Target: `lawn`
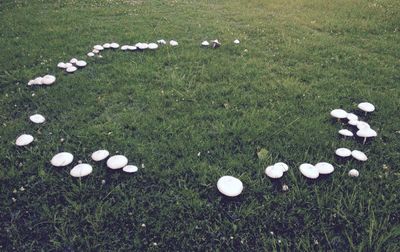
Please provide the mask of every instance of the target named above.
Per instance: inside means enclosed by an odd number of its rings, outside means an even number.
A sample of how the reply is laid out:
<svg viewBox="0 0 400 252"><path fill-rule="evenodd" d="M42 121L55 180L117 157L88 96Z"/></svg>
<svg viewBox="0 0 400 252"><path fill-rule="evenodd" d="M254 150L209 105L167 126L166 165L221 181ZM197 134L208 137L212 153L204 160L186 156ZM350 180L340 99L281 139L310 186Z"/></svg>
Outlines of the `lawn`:
<svg viewBox="0 0 400 252"><path fill-rule="evenodd" d="M261 251L400 251L400 0L343 0L331 1L309 0L216 0L212 1L178 0L83 0L77 1L1 0L0 9L0 251L113 251L117 250L140 251ZM378 137L364 145L360 141L339 138L337 131L348 126L333 121L328 112L337 108L358 112L357 103L369 100L377 109L365 118L378 133ZM164 46L155 51L133 52L105 51L102 58L89 58L85 55L94 45L115 41L122 45L140 42L154 42L159 39L177 39L179 47ZM96 163L90 159L91 152L102 148L127 156L131 164L138 165L139 171L133 175L108 169L105 162ZM310 181L302 176L298 168L301 163L316 163L321 161L331 162L335 167L334 174ZM233 175L244 183L243 193L235 198L227 198L218 192L216 182L222 175ZM368 156L368 162L338 162L333 150L340 147L363 150ZM57 69L57 63L75 57L86 60L89 65L82 70L68 75ZM281 180L273 181L264 174L265 167L279 161L286 162L291 168ZM92 164L94 172L83 179L72 178L68 172L79 160ZM63 168L52 167L49 161L59 151L69 151L76 157L70 166ZM58 81L52 86L27 87L28 80L48 73L56 75ZM15 139L22 133L32 134L36 140L27 147L15 147ZM218 49L200 48L201 41L218 38L223 45ZM43 114L47 120L43 125L33 125L27 118L34 113ZM351 168L359 170L360 176L354 179L347 174ZM266 154L261 160L257 154L263 148ZM232 44L235 39L242 41L239 45ZM285 183L290 190L281 190Z"/></svg>

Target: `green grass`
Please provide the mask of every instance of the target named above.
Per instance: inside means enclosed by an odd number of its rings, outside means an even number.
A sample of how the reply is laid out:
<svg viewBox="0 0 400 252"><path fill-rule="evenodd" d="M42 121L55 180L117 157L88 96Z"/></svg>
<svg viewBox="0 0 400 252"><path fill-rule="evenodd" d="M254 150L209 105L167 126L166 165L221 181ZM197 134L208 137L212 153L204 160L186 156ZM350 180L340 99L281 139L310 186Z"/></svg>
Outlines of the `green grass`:
<svg viewBox="0 0 400 252"><path fill-rule="evenodd" d="M75 1L1 0L0 5L0 247L2 251L56 250L83 251L120 250L201 251L207 250L392 251L400 251L400 113L400 2L395 0L343 0L333 1L299 0L144 1ZM329 111L335 108L354 110L361 101L371 101L378 109L366 119L378 133L378 137L367 145L351 140L339 139L337 132L341 125L330 120ZM116 41L122 44L161 39L177 39L180 44L178 48L164 47L154 52L130 53L106 51L101 59L90 59L85 56L94 44ZM110 171L104 163L98 164L90 160L90 154L100 148L126 155L132 164L146 166L133 175ZM59 151L69 151L75 155L74 165L79 160L93 164L94 173L80 181L69 176L69 168L53 168L48 161ZM315 163L320 161L332 162L337 167L332 176L308 182L300 173L297 167L304 162ZM232 175L241 179L245 187L242 196L229 200L217 193L216 182L221 175ZM339 147L363 150L370 159L365 163L337 163L333 150ZM88 67L72 75L66 75L56 68L57 63L74 57L88 59ZM291 168L281 181L273 182L264 175L265 166L280 161L287 162ZM48 73L57 74L57 83L50 87L27 87L28 80ZM16 137L23 132L32 134L37 140L27 148L17 148L14 144ZM222 47L216 50L199 48L201 40L216 38L222 42ZM48 122L38 126L30 123L27 117L36 112L43 114ZM256 152L264 147L268 152L267 160L259 160ZM346 176L351 168L359 169L361 175L357 179ZM282 183L289 186L289 192L281 192ZM241 39L241 45L235 46L231 41Z"/></svg>

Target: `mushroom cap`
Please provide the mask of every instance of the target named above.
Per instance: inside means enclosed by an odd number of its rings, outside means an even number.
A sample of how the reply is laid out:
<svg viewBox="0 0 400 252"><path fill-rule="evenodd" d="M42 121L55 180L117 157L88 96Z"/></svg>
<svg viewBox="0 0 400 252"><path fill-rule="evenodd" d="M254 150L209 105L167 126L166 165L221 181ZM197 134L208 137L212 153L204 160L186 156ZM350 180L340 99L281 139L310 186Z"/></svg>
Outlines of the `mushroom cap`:
<svg viewBox="0 0 400 252"><path fill-rule="evenodd" d="M35 114L29 117L30 121L32 121L34 123L39 124L45 122L45 117L39 114Z"/></svg>
<svg viewBox="0 0 400 252"><path fill-rule="evenodd" d="M265 174L269 177L275 179L281 178L283 175L283 169L279 166L268 166L265 170Z"/></svg>
<svg viewBox="0 0 400 252"><path fill-rule="evenodd" d="M208 41L204 41L200 44L203 46L209 46L210 45Z"/></svg>
<svg viewBox="0 0 400 252"><path fill-rule="evenodd" d="M350 121L358 121L358 116L356 114L352 113L348 113L347 115L347 119Z"/></svg>
<svg viewBox="0 0 400 252"><path fill-rule="evenodd" d="M16 140L15 144L18 146L24 146L28 145L33 142L34 139L32 135L27 134L23 134L19 136Z"/></svg>
<svg viewBox="0 0 400 252"><path fill-rule="evenodd" d="M42 79L42 84L46 85L50 85L54 83L56 81L56 77L52 75L45 75Z"/></svg>
<svg viewBox="0 0 400 252"><path fill-rule="evenodd" d="M351 150L347 148L338 148L335 152L336 155L342 157L347 157L351 156Z"/></svg>
<svg viewBox="0 0 400 252"><path fill-rule="evenodd" d="M370 125L367 123L363 121L358 121L356 126L357 126L358 129L366 129L370 128Z"/></svg>
<svg viewBox="0 0 400 252"><path fill-rule="evenodd" d="M78 60L76 63L77 66L80 67L85 67L87 64L87 62L82 60Z"/></svg>
<svg viewBox="0 0 400 252"><path fill-rule="evenodd" d="M89 57L93 57L95 54L92 52L88 52L90 53L87 53L88 58Z"/></svg>
<svg viewBox="0 0 400 252"><path fill-rule="evenodd" d="M70 175L74 177L83 177L89 175L91 172L92 174L93 169L91 165L84 163L80 164L79 164L73 167L70 172Z"/></svg>
<svg viewBox="0 0 400 252"><path fill-rule="evenodd" d="M43 83L42 84L43 77L38 77L34 79L33 82L34 85L42 85Z"/></svg>
<svg viewBox="0 0 400 252"><path fill-rule="evenodd" d="M350 130L346 129L342 129L338 131L339 134L345 136L352 137L354 135Z"/></svg>
<svg viewBox="0 0 400 252"><path fill-rule="evenodd" d="M154 50L158 48L158 44L154 43L149 43L148 46L148 48Z"/></svg>
<svg viewBox="0 0 400 252"><path fill-rule="evenodd" d="M76 58L72 58L70 61L71 64L75 64L78 60Z"/></svg>
<svg viewBox="0 0 400 252"><path fill-rule="evenodd" d="M318 170L320 174L331 174L334 170L334 168L332 164L325 162L320 162L315 165L315 166Z"/></svg>
<svg viewBox="0 0 400 252"><path fill-rule="evenodd" d="M148 44L146 43L137 43L135 46L141 50L149 49L148 48Z"/></svg>
<svg viewBox="0 0 400 252"><path fill-rule="evenodd" d="M103 46L104 49L108 49L112 46L111 45L110 43L107 43L103 44Z"/></svg>
<svg viewBox="0 0 400 252"><path fill-rule="evenodd" d="M128 160L125 156L121 155L113 155L115 156L111 156L107 161L107 166L111 169L120 169L127 165L128 164Z"/></svg>
<svg viewBox="0 0 400 252"><path fill-rule="evenodd" d="M358 120L350 120L349 119L348 124L353 126L357 126L358 122Z"/></svg>
<svg viewBox="0 0 400 252"><path fill-rule="evenodd" d="M351 169L348 174L350 177L358 177L359 175L359 174L358 170L354 169Z"/></svg>
<svg viewBox="0 0 400 252"><path fill-rule="evenodd" d="M104 47L100 45L96 45L92 48L99 51L105 50L104 49Z"/></svg>
<svg viewBox="0 0 400 252"><path fill-rule="evenodd" d="M178 42L174 40L172 40L168 43L172 46L178 46Z"/></svg>
<svg viewBox="0 0 400 252"><path fill-rule="evenodd" d="M358 150L353 150L352 152L352 156L356 159L360 161L364 161L363 162L368 160L368 159L365 153L362 152Z"/></svg>
<svg viewBox="0 0 400 252"><path fill-rule="evenodd" d="M128 50L129 45L122 45L120 49L124 51Z"/></svg>
<svg viewBox="0 0 400 252"><path fill-rule="evenodd" d="M279 163L275 163L274 166L275 166L282 169L283 172L287 172L289 168L290 167L286 164L282 162L277 162Z"/></svg>
<svg viewBox="0 0 400 252"><path fill-rule="evenodd" d="M335 118L342 119L347 118L347 114L348 114L345 110L341 109L335 109L331 111L330 114L331 116Z"/></svg>
<svg viewBox="0 0 400 252"><path fill-rule="evenodd" d="M70 66L72 67L68 67L66 70L66 72L71 73L75 72L77 69L75 66Z"/></svg>
<svg viewBox="0 0 400 252"><path fill-rule="evenodd" d="M135 46L128 46L127 49L128 50L132 51L137 50L137 47Z"/></svg>
<svg viewBox="0 0 400 252"><path fill-rule="evenodd" d="M91 156L91 158L95 161L101 161L108 157L109 156L109 152L106 150L100 150L93 152Z"/></svg>
<svg viewBox="0 0 400 252"><path fill-rule="evenodd" d="M52 165L56 167L60 167L69 165L73 160L73 155L70 153L66 152L63 152L59 153L54 156L53 157L50 162L51 162Z"/></svg>
<svg viewBox="0 0 400 252"><path fill-rule="evenodd" d="M243 190L243 183L238 179L232 176L223 176L218 180L217 185L218 190L224 195L226 196L233 197L240 195Z"/></svg>
<svg viewBox="0 0 400 252"><path fill-rule="evenodd" d="M125 165L127 166L123 167L123 171L129 173L133 173L138 171L138 167L133 165Z"/></svg>
<svg viewBox="0 0 400 252"><path fill-rule="evenodd" d="M100 52L100 51L96 49L94 49L91 51L95 54L101 53Z"/></svg>
<svg viewBox="0 0 400 252"><path fill-rule="evenodd" d="M235 41L234 39L234 44L239 44L240 42L237 38Z"/></svg>
<svg viewBox="0 0 400 252"><path fill-rule="evenodd" d="M306 177L311 179L315 179L319 177L319 173L318 169L314 166L308 163L304 163L300 165L299 169L302 174Z"/></svg>
<svg viewBox="0 0 400 252"><path fill-rule="evenodd" d="M166 43L167 42L163 39L159 39L161 40L157 40L158 45L159 44L161 44L165 45Z"/></svg>
<svg viewBox="0 0 400 252"><path fill-rule="evenodd" d="M64 64L66 65L66 68L71 67L74 65L72 64L68 62L69 63Z"/></svg>
<svg viewBox="0 0 400 252"><path fill-rule="evenodd" d="M363 102L359 104L358 103L358 108L365 112L373 112L375 109L374 105L368 102Z"/></svg>
<svg viewBox="0 0 400 252"><path fill-rule="evenodd" d="M114 49L120 48L118 47L121 46L117 43L114 42L110 44L110 47Z"/></svg>
<svg viewBox="0 0 400 252"><path fill-rule="evenodd" d="M357 136L364 138L372 137L376 137L377 136L377 132L374 130L370 128L365 128L358 130L356 134L357 134Z"/></svg>
<svg viewBox="0 0 400 252"><path fill-rule="evenodd" d="M67 67L65 63L63 62L59 62L57 65L58 68L65 69Z"/></svg>

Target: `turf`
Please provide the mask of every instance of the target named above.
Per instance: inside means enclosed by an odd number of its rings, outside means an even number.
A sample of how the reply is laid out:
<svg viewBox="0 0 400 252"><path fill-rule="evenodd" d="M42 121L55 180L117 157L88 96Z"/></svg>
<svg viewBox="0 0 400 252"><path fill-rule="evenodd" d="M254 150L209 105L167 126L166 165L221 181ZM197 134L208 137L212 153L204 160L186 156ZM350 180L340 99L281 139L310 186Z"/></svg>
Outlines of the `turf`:
<svg viewBox="0 0 400 252"><path fill-rule="evenodd" d="M222 250L227 251L273 250L324 251L399 251L400 229L400 113L400 2L395 0L342 0L334 1L300 0L140 1L75 1L1 0L0 5L0 167L0 250L89 251L137 250L184 251ZM357 112L356 105L364 100L376 105L376 111L365 118L378 133L378 137L367 144L339 138L336 131L345 126L331 120L328 112L336 107ZM180 44L177 48L165 47L153 52L128 53L120 51L104 51L102 59L86 58L86 53L96 44L115 41L122 44L161 39L177 39ZM91 162L90 153L101 148L125 155L141 169L133 175L107 169L104 163ZM69 176L69 168L53 168L48 161L59 151L69 151L75 155L74 165L79 160L93 164L94 173L80 180ZM332 162L337 168L332 175L313 181L306 180L297 169L302 162L315 163L321 161ZM239 197L229 200L217 192L216 182L221 175L232 175L242 179L245 189ZM339 147L363 150L368 156L368 162L340 162L334 158L334 150ZM86 59L89 64L85 69L67 76L55 67L59 61L67 61L73 57ZM281 181L273 182L264 175L264 167L279 161L287 162L291 168ZM48 73L56 74L58 82L50 87L27 87L28 80ZM20 133L30 133L37 139L28 148L17 148L13 143ZM199 48L201 40L216 38L223 43L217 50ZM48 119L44 125L33 125L27 118L38 111ZM360 170L360 178L349 178L346 173L353 168ZM290 188L286 193L281 190L284 183ZM241 40L240 46L232 43L236 37ZM256 154L263 149L262 160Z"/></svg>

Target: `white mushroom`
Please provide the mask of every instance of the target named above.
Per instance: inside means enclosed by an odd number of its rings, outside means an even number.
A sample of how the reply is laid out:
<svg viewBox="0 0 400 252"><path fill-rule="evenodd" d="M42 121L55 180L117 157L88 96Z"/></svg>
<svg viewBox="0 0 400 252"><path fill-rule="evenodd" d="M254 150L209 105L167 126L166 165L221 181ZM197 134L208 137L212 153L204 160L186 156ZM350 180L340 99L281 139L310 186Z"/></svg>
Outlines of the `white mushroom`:
<svg viewBox="0 0 400 252"><path fill-rule="evenodd" d="M332 164L325 162L319 162L321 163L318 163L314 166L319 170L317 171L321 174L327 175L325 174L331 174L334 170L334 168Z"/></svg>
<svg viewBox="0 0 400 252"><path fill-rule="evenodd" d="M178 46L178 42L174 40L172 40L168 43L172 46Z"/></svg>
<svg viewBox="0 0 400 252"><path fill-rule="evenodd" d="M59 62L57 65L58 68L65 69L67 67L65 63L63 62Z"/></svg>
<svg viewBox="0 0 400 252"><path fill-rule="evenodd" d="M204 41L200 44L203 46L209 46L210 45L208 41Z"/></svg>
<svg viewBox="0 0 400 252"><path fill-rule="evenodd" d="M344 129L342 129L338 131L339 134L343 136L350 137L352 137L354 135L350 130Z"/></svg>
<svg viewBox="0 0 400 252"><path fill-rule="evenodd" d="M119 48L119 44L114 42L110 44L110 46L112 49L116 49Z"/></svg>
<svg viewBox="0 0 400 252"><path fill-rule="evenodd" d="M275 179L281 178L283 175L283 169L281 167L275 166L268 166L265 170L265 174L269 177Z"/></svg>
<svg viewBox="0 0 400 252"><path fill-rule="evenodd" d="M100 45L95 45L93 48L96 50L100 51L104 50L104 47Z"/></svg>
<svg viewBox="0 0 400 252"><path fill-rule="evenodd" d="M111 45L110 43L107 43L103 44L103 46L104 49L108 49L112 46Z"/></svg>
<svg viewBox="0 0 400 252"><path fill-rule="evenodd" d="M129 46L128 45L127 50L132 51L138 50L137 49L137 47L135 46Z"/></svg>
<svg viewBox="0 0 400 252"><path fill-rule="evenodd" d="M354 169L351 169L348 174L350 177L358 177L359 175L359 174L358 170Z"/></svg>
<svg viewBox="0 0 400 252"><path fill-rule="evenodd" d="M92 52L91 52L87 53L88 58L89 57L92 57L96 55Z"/></svg>
<svg viewBox="0 0 400 252"><path fill-rule="evenodd" d="M365 114L370 113L368 112L373 112L375 109L374 105L368 102L363 102L359 104L358 103L358 108L365 112Z"/></svg>
<svg viewBox="0 0 400 252"><path fill-rule="evenodd" d="M365 153L362 152L358 150L353 150L352 152L352 156L356 159L363 162L368 160L368 159Z"/></svg>
<svg viewBox="0 0 400 252"><path fill-rule="evenodd" d="M240 195L243 190L243 183L238 179L232 176L223 176L218 180L217 185L218 190L224 195L226 196L233 197Z"/></svg>
<svg viewBox="0 0 400 252"><path fill-rule="evenodd" d="M45 122L45 117L39 114L35 114L29 117L30 121L34 122L32 123L40 124Z"/></svg>
<svg viewBox="0 0 400 252"><path fill-rule="evenodd" d="M347 118L347 114L348 114L345 110L341 109L335 109L331 111L330 114L333 117L339 119L337 120Z"/></svg>
<svg viewBox="0 0 400 252"><path fill-rule="evenodd" d="M149 43L148 46L149 49L154 50L158 48L158 45L155 43Z"/></svg>
<svg viewBox="0 0 400 252"><path fill-rule="evenodd" d="M282 162L277 162L279 163L275 163L274 166L275 166L282 169L283 172L287 172L289 168L290 167L286 164Z"/></svg>
<svg viewBox="0 0 400 252"><path fill-rule="evenodd" d="M28 145L33 142L34 139L32 135L27 134L23 134L19 136L16 140L15 144L18 146L24 146Z"/></svg>
<svg viewBox="0 0 400 252"><path fill-rule="evenodd" d="M77 61L79 61L75 58L72 58L70 61L71 64L76 64Z"/></svg>
<svg viewBox="0 0 400 252"><path fill-rule="evenodd" d="M148 44L146 43L138 43L135 45L138 49L143 50L144 50L148 48Z"/></svg>
<svg viewBox="0 0 400 252"><path fill-rule="evenodd" d="M65 64L66 67L64 68L72 67L74 65L72 64L68 62L68 63Z"/></svg>
<svg viewBox="0 0 400 252"><path fill-rule="evenodd" d="M357 125L359 121L357 120L350 120L349 119L348 124L353 126L357 126Z"/></svg>
<svg viewBox="0 0 400 252"><path fill-rule="evenodd" d="M94 49L91 51L95 54L101 53L100 52L100 51L95 49Z"/></svg>
<svg viewBox="0 0 400 252"><path fill-rule="evenodd" d="M77 69L75 66L70 66L72 67L68 67L66 70L66 72L71 73L75 72Z"/></svg>
<svg viewBox="0 0 400 252"><path fill-rule="evenodd" d="M234 39L234 44L239 44L240 42L237 38L235 41Z"/></svg>
<svg viewBox="0 0 400 252"><path fill-rule="evenodd" d="M129 45L122 45L120 49L124 51L128 50Z"/></svg>
<svg viewBox="0 0 400 252"><path fill-rule="evenodd" d="M212 48L217 48L221 46L221 44L217 39L210 42L212 42Z"/></svg>
<svg viewBox="0 0 400 252"><path fill-rule="evenodd" d="M371 128L369 124L363 121L358 121L356 125L359 130L363 129L367 129Z"/></svg>
<svg viewBox="0 0 400 252"><path fill-rule="evenodd" d="M91 158L95 161L101 161L108 157L109 156L109 152L106 150L100 150L93 152L91 156Z"/></svg>
<svg viewBox="0 0 400 252"><path fill-rule="evenodd" d="M347 148L338 148L335 152L336 155L340 157L344 157L343 158L351 156L351 150L350 150Z"/></svg>
<svg viewBox="0 0 400 252"><path fill-rule="evenodd" d="M125 156L121 155L115 155L111 157L107 160L107 166L111 169L120 169L127 165L128 164L128 160Z"/></svg>
<svg viewBox="0 0 400 252"><path fill-rule="evenodd" d="M159 40L157 40L157 43L160 44L165 45L166 43L167 42L163 39Z"/></svg>
<svg viewBox="0 0 400 252"><path fill-rule="evenodd" d="M66 152L63 152L59 153L54 156L53 157L50 162L51 162L52 165L56 167L60 167L69 165L73 160L73 155L70 153Z"/></svg>
<svg viewBox="0 0 400 252"><path fill-rule="evenodd" d="M363 144L365 144L365 143L367 139L368 138L372 137L376 137L377 136L377 132L374 130L370 128L363 128L359 130L358 130L356 134L357 134L357 136L364 138Z"/></svg>
<svg viewBox="0 0 400 252"><path fill-rule="evenodd" d="M79 164L73 167L70 172L70 175L74 177L78 177L78 178L86 176L90 174L93 170L92 166L88 164L82 163L83 164Z"/></svg>
<svg viewBox="0 0 400 252"><path fill-rule="evenodd" d="M133 173L138 171L138 167L133 165L125 165L127 166L123 167L123 171L129 173Z"/></svg>
<svg viewBox="0 0 400 252"><path fill-rule="evenodd" d="M42 84L46 85L50 85L54 83L56 81L56 77L52 75L45 75L42 79Z"/></svg>
<svg viewBox="0 0 400 252"><path fill-rule="evenodd" d="M81 67L85 67L87 64L87 62L82 60L78 60L76 63L76 66Z"/></svg>
<svg viewBox="0 0 400 252"><path fill-rule="evenodd" d="M314 166L310 164L306 163L302 164L301 164L299 168L301 173L306 177L311 179L315 179L319 177L319 173L318 169Z"/></svg>
<svg viewBox="0 0 400 252"><path fill-rule="evenodd" d="M358 121L358 116L356 114L352 113L348 113L347 115L347 119L350 121Z"/></svg>
<svg viewBox="0 0 400 252"><path fill-rule="evenodd" d="M43 83L42 84L43 77L38 77L34 79L32 83L35 85L42 85Z"/></svg>

